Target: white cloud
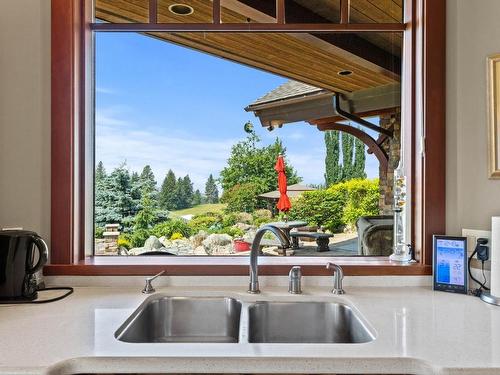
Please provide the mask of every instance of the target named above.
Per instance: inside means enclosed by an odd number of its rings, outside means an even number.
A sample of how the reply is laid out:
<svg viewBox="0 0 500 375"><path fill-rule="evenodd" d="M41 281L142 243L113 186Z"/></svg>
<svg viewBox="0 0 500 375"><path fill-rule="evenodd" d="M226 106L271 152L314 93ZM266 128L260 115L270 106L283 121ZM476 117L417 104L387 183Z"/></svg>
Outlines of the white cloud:
<svg viewBox="0 0 500 375"><path fill-rule="evenodd" d="M172 169L177 176L189 175L194 184L195 188L203 189L206 181L210 173L214 174L219 172L225 165L235 140L231 139L213 140L203 140L192 138L170 136L156 133L149 130L136 130L138 127L116 117L108 116L96 116L96 160L103 162L108 171L116 167L125 161L131 170L140 172L143 167L148 164L152 167L158 182L160 185L168 169ZM116 125L125 125L117 129Z"/></svg>

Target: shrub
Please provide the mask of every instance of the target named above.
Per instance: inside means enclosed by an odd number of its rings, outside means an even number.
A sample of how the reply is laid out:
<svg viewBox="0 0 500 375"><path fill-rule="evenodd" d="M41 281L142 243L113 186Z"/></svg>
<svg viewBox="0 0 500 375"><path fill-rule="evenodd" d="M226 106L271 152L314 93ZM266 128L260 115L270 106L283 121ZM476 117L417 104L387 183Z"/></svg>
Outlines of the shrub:
<svg viewBox="0 0 500 375"><path fill-rule="evenodd" d="M94 232L95 239L96 238L103 238L104 228L102 227L97 227L96 225Z"/></svg>
<svg viewBox="0 0 500 375"><path fill-rule="evenodd" d="M193 231L190 227L184 220L180 219L173 219L157 224L152 228L151 233L152 234L159 238L160 237L164 236L167 238L171 238L174 233L180 233L184 237L189 237Z"/></svg>
<svg viewBox="0 0 500 375"><path fill-rule="evenodd" d="M242 184L237 184L227 191L224 192L220 202L227 203L226 212L253 212L258 206L258 196L262 191L258 184L254 183L244 183Z"/></svg>
<svg viewBox="0 0 500 375"><path fill-rule="evenodd" d="M320 190L304 192L305 193L293 200L291 209L288 214L290 219L307 221L309 225L313 225L322 226L331 231L341 231L344 225L343 218L343 208L347 202L347 192L343 189L330 189L326 190Z"/></svg>
<svg viewBox="0 0 500 375"><path fill-rule="evenodd" d="M130 242L133 248L134 247L143 247L145 242L149 237L150 236L150 232L148 230L144 229L138 229L133 232L130 238Z"/></svg>
<svg viewBox="0 0 500 375"><path fill-rule="evenodd" d="M347 190L348 196L348 200L343 213L343 220L346 225L354 226L357 219L362 216L379 215L379 198L380 196L378 179L368 180L370 179L354 179L337 185L342 185Z"/></svg>
<svg viewBox="0 0 500 375"><path fill-rule="evenodd" d="M259 219L263 219L268 220L272 219L272 213L270 210L266 209L259 209L253 212L253 216L254 220Z"/></svg>
<svg viewBox="0 0 500 375"><path fill-rule="evenodd" d="M189 228L191 229L192 233L198 233L200 230L207 231L212 227L222 221L222 216L219 214L216 215L212 213L208 213L206 214L198 215L192 218L188 223Z"/></svg>
<svg viewBox="0 0 500 375"><path fill-rule="evenodd" d="M222 222L221 222L223 227L229 227L235 224L239 221L238 219L238 215L234 213L227 213L222 216Z"/></svg>
<svg viewBox="0 0 500 375"><path fill-rule="evenodd" d="M335 184L327 189L306 192L292 202L292 208L289 214L289 219L302 220L306 220L308 224L322 226L329 230L334 232L342 230L346 225L353 226L360 216L375 215L379 213L378 203L379 199L379 189L378 180L358 179L354 179L349 181Z"/></svg>
<svg viewBox="0 0 500 375"><path fill-rule="evenodd" d="M223 234L227 234L234 238L235 238L244 237L242 236L246 233L244 231L239 228L235 227L223 227L223 228L217 231L217 233Z"/></svg>
<svg viewBox="0 0 500 375"><path fill-rule="evenodd" d="M132 244L130 240L130 236L121 234L123 235L120 235L117 242L118 246L118 247L122 247L127 249L127 250L131 248L132 246Z"/></svg>
<svg viewBox="0 0 500 375"><path fill-rule="evenodd" d="M184 237L181 233L177 232L175 232L175 234L174 232L170 238L170 240L176 240L183 239Z"/></svg>

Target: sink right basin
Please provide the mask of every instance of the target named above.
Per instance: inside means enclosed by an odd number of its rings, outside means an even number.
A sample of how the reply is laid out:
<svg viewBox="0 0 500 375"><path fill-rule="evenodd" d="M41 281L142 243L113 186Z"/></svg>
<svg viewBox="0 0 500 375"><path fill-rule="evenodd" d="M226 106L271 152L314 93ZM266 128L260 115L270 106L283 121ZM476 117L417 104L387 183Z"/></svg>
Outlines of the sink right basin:
<svg viewBox="0 0 500 375"><path fill-rule="evenodd" d="M358 315L348 306L342 303L330 302L273 302L268 301L253 303L249 308L249 343L365 343L375 340L374 335Z"/></svg>

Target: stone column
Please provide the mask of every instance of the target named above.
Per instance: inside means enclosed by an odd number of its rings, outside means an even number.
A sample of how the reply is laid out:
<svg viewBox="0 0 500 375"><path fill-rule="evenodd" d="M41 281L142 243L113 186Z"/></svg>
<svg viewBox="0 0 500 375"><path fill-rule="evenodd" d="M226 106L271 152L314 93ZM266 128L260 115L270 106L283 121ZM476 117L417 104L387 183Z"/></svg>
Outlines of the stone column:
<svg viewBox="0 0 500 375"><path fill-rule="evenodd" d="M380 213L383 215L392 215L394 171L397 167L400 159L400 144L401 122L401 117L400 108L398 108L392 113L384 114L380 116L380 126L385 129L393 128L393 137L386 140L382 145L382 147L388 156L388 167L386 171L379 167L380 195L379 203Z"/></svg>
<svg viewBox="0 0 500 375"><path fill-rule="evenodd" d="M120 234L119 229L119 224L105 224L105 230L103 234L105 245L105 253L110 255L114 255L118 253L118 238Z"/></svg>

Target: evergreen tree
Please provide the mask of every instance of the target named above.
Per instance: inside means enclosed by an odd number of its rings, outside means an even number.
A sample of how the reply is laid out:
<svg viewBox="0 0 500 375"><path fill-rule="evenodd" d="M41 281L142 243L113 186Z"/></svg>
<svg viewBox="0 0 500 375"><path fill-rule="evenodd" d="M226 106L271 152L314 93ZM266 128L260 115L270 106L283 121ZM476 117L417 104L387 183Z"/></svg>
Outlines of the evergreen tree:
<svg viewBox="0 0 500 375"><path fill-rule="evenodd" d="M163 181L159 197L159 203L161 208L168 210L174 209L176 208L175 203L175 198L174 196L176 188L176 177L173 171L169 170L166 176Z"/></svg>
<svg viewBox="0 0 500 375"><path fill-rule="evenodd" d="M205 192L206 202L209 203L218 203L219 201L219 194L215 179L214 179L212 174L210 174L205 185Z"/></svg>
<svg viewBox="0 0 500 375"><path fill-rule="evenodd" d="M355 138L354 145L355 150L354 163L353 170L354 168L353 178L366 178L365 167L366 156L365 153L365 146L363 142L357 138Z"/></svg>
<svg viewBox="0 0 500 375"><path fill-rule="evenodd" d="M155 204L154 200L158 197L156 197L156 191L157 185L154 174L150 166L146 165L143 169L139 178L140 179L141 191L142 194L149 194L153 201L152 203Z"/></svg>
<svg viewBox="0 0 500 375"><path fill-rule="evenodd" d="M183 187L183 204L184 208L192 207L193 203L193 193L194 195L193 188L193 184L188 174L183 179L182 185Z"/></svg>
<svg viewBox="0 0 500 375"><path fill-rule="evenodd" d="M95 182L96 184L101 182L105 180L107 176L106 173L104 166L102 161L99 161L97 168L96 166L95 175Z"/></svg>
<svg viewBox="0 0 500 375"><path fill-rule="evenodd" d="M95 202L95 217L96 225L103 226L107 223L122 223L134 213L134 207L131 195L131 180L130 175L125 163L118 167L108 176L103 180L96 183Z"/></svg>
<svg viewBox="0 0 500 375"><path fill-rule="evenodd" d="M185 208L184 205L184 195L183 178L179 177L176 182L174 192L173 190L172 199L172 209L178 210L179 209Z"/></svg>
<svg viewBox="0 0 500 375"><path fill-rule="evenodd" d="M141 184L140 177L138 173L134 171L131 175L131 184L130 182L131 188L131 196L133 203L134 208L133 209L133 214L135 214L140 210L141 206L141 201L142 195L141 191L142 189Z"/></svg>
<svg viewBox="0 0 500 375"><path fill-rule="evenodd" d="M326 149L325 166L325 183L327 187L333 184L340 182L342 179L342 167L339 163L340 157L340 131L326 131L324 135Z"/></svg>
<svg viewBox="0 0 500 375"><path fill-rule="evenodd" d="M354 137L350 134L343 132L341 137L342 143L342 181L346 181L353 178L353 173L354 167L353 163L354 143Z"/></svg>
<svg viewBox="0 0 500 375"><path fill-rule="evenodd" d="M193 206L196 206L202 204L203 200L203 198L199 189L196 189L196 190L193 195L193 199L192 202Z"/></svg>
<svg viewBox="0 0 500 375"><path fill-rule="evenodd" d="M141 200L141 210L137 214L134 219L134 230L148 229L152 227L155 222L156 216L155 210L152 202L148 193L145 193Z"/></svg>

